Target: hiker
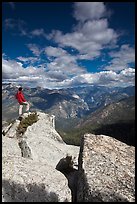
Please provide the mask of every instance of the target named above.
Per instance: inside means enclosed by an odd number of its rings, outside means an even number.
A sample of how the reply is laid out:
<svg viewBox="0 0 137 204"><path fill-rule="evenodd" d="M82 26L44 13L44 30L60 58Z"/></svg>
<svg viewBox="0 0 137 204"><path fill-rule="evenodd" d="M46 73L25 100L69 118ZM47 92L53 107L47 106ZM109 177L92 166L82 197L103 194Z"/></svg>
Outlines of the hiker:
<svg viewBox="0 0 137 204"><path fill-rule="evenodd" d="M19 104L19 117L21 117L22 116L22 112L23 106L26 106L26 112L29 112L29 109L30 105L29 104L24 97L22 90L23 90L21 86L20 88L19 86L18 91L16 94L16 98Z"/></svg>

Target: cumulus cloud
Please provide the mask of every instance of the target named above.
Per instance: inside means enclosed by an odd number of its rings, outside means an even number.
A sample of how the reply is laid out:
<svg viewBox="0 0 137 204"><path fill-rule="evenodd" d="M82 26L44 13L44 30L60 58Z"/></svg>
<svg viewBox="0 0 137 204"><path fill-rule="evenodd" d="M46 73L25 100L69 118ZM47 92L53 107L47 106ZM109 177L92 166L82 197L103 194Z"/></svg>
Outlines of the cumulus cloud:
<svg viewBox="0 0 137 204"><path fill-rule="evenodd" d="M46 34L43 28L39 29L36 29L31 31L30 34L31 37L46 37Z"/></svg>
<svg viewBox="0 0 137 204"><path fill-rule="evenodd" d="M35 56L39 56L40 55L42 51L39 47L39 46L35 44L30 43L26 45L28 46L26 47L28 47L31 52L32 50L33 55Z"/></svg>
<svg viewBox="0 0 137 204"><path fill-rule="evenodd" d="M115 72L109 71L103 71L99 73L90 73L82 74L78 77L77 75L74 79L73 82L74 83L77 81L79 81L79 83L84 84L104 85L108 85L109 84L113 82L111 81L117 81L117 76L116 78L117 74Z"/></svg>
<svg viewBox="0 0 137 204"><path fill-rule="evenodd" d="M44 49L46 54L49 58L49 63L47 63L47 66L50 74L51 71L54 77L53 70L56 74L56 72L59 72L61 76L65 76L65 78L67 78L71 77L80 73L84 73L86 72L84 68L79 66L78 67L77 60L77 56L69 54L66 50L63 49L58 47L58 48L50 46Z"/></svg>
<svg viewBox="0 0 137 204"><path fill-rule="evenodd" d="M110 55L111 57L116 58L123 58L124 62L128 63L133 62L135 62L135 52L134 48L129 46L128 44L123 44L125 45L122 45L119 52L111 52Z"/></svg>
<svg viewBox="0 0 137 204"><path fill-rule="evenodd" d="M42 86L46 88L54 88L59 86L60 88L61 84L64 84L65 86L65 80L69 77L68 74L70 75L71 73L71 69L67 72L62 69L66 66L64 65L61 66L63 67L54 66L56 65L55 62L52 62L48 64L47 63L48 69L45 69L45 68L41 66L40 68L32 66L28 66L25 68L23 68L23 62L17 62L14 60L4 59L3 57L2 62L2 77L3 81L10 81L18 83L28 84L32 83L32 85L37 86ZM74 73L78 68L79 67L74 67L74 70L72 69Z"/></svg>
<svg viewBox="0 0 137 204"><path fill-rule="evenodd" d="M122 70L124 71L119 73L119 74L113 71L104 71L97 73L88 73L82 74L78 76L76 76L70 80L69 79L70 84L68 85L73 86L79 84L88 84L104 86L114 87L118 86L123 87L130 86L134 86L135 84L134 78L135 76L134 69L130 68L130 69L126 70L128 69Z"/></svg>
<svg viewBox="0 0 137 204"><path fill-rule="evenodd" d="M24 57L20 56L16 58L18 59L18 60L22 62L29 62L33 63L37 61L37 57Z"/></svg>
<svg viewBox="0 0 137 204"><path fill-rule="evenodd" d="M82 21L89 20L98 19L105 16L107 12L106 9L106 8L103 2L77 2L75 3L74 4L74 17L78 20L84 22Z"/></svg>
<svg viewBox="0 0 137 204"><path fill-rule="evenodd" d="M122 75L128 77L128 76L133 77L135 76L135 69L131 68L128 68L123 70L119 73Z"/></svg>
<svg viewBox="0 0 137 204"><path fill-rule="evenodd" d="M20 65L14 61L10 61L3 59L2 60L2 77L3 79L14 78L18 77L20 73L21 74L23 71L23 69L19 69Z"/></svg>
<svg viewBox="0 0 137 204"><path fill-rule="evenodd" d="M108 53L111 60L108 66L105 66L103 71L96 73L90 73L83 67L79 66L78 61L81 60L93 60L100 57L105 48L110 49L112 45L117 45L118 34L111 27L110 29L107 17L108 15L108 10L103 2L76 2L74 5L74 10L73 17L77 20L77 24L73 27L71 32L67 33L64 33L59 30L53 30L48 36L45 32L43 28L33 30L28 32L25 27L25 22L19 19L18 20L12 19L7 19L4 21L6 29L16 29L21 33L19 34L30 38L35 37L44 37L57 43L58 47L48 46L49 47L40 48L37 44L31 43L27 44L28 49L32 52L33 56L26 57L20 56L16 58L18 60L9 60L3 53L2 66L2 74L3 80L26 84L30 84L32 86L41 86L47 88L64 88L72 86L77 86L83 84L91 84L111 86L123 86L134 85L135 71L133 68L129 67L129 64L135 62L135 49L126 44L121 46L119 50L114 47L115 51ZM69 52L71 47L74 52Z"/></svg>
<svg viewBox="0 0 137 204"><path fill-rule="evenodd" d="M75 3L74 4L74 16L78 22L77 23L73 28L73 31L69 33L63 34L61 31L57 30L53 30L48 36L45 32L43 28L39 29L35 29L29 32L26 31L23 27L23 21L22 23L20 19L20 23L12 19L7 19L5 23L6 27L8 28L15 27L15 25L20 25L19 29L22 35L25 35L30 38L31 37L43 37L54 40L55 42L59 44L59 47L70 47L76 49L79 54L78 56L77 54L77 59L84 60L92 60L95 58L99 57L101 55L101 51L106 47L116 43L118 35L117 34L112 28L109 28L108 22L107 18L105 18L107 15L107 11L106 7L103 2L77 2ZM38 49L31 46L29 46L34 54L38 54ZM49 47L48 50L44 50L48 52L49 52Z"/></svg>
<svg viewBox="0 0 137 204"><path fill-rule="evenodd" d="M56 57L61 57L61 56L66 54L67 52L61 48L49 46L50 47L46 47L45 49L45 53L49 56Z"/></svg>
<svg viewBox="0 0 137 204"><path fill-rule="evenodd" d="M38 61L39 63L39 67L44 67L46 71L48 71L47 75L48 74L51 78L59 78L59 74L60 74L60 78L66 78L80 73L84 73L85 71L86 70L82 67L78 66L77 61L77 56L73 55L72 55L65 50L61 48L57 47L53 47L51 46L44 48L41 49L34 44L30 44L28 45L27 45L31 51L32 51L35 56L33 57L21 57L21 56L17 58L19 61L27 65L35 65L35 61L36 62L38 66ZM40 55L41 53L43 54L45 53L47 60L46 64L45 65L45 60L42 60Z"/></svg>
<svg viewBox="0 0 137 204"><path fill-rule="evenodd" d="M22 65L24 64L14 61L16 60L12 60L2 59L2 78L5 79L10 79L10 78L14 79L14 78L16 79L20 77L26 76L30 74L31 76L36 75L39 73L39 70L35 68L30 66L31 67L29 67L25 69Z"/></svg>
<svg viewBox="0 0 137 204"><path fill-rule="evenodd" d="M2 77L3 81L8 82L15 82L18 84L28 85L33 86L41 86L45 88L66 88L72 86L78 86L82 84L88 84L112 86L123 86L134 85L135 83L134 78L135 80L135 70L132 68L125 69L118 73L115 72L110 70L111 71L102 71L98 73L90 73L86 72L76 65L74 63L72 69L68 69L64 70L66 66L65 64L59 69L55 62L52 62L47 65L48 69L42 68L44 67L37 68L32 66L28 66L28 67L24 69L22 63L19 63L14 60L4 59L3 57L2 62Z"/></svg>
<svg viewBox="0 0 137 204"><path fill-rule="evenodd" d="M112 57L113 58L110 63L110 65L105 67L104 69L106 70L110 70L119 71L129 67L130 62L131 63L135 63L135 49L132 47L131 47L127 44L123 45L122 45L119 51L116 51L110 52L110 57Z"/></svg>
<svg viewBox="0 0 137 204"><path fill-rule="evenodd" d="M78 22L73 28L73 31L69 33L64 34L60 31L58 30L54 30L49 34L48 39L52 39L57 43L58 43L60 47L70 47L75 49L79 52L79 56L78 58L83 60L86 59L92 60L93 59L100 56L103 49L107 47L109 48L112 45L116 44L118 36L118 34L111 28L109 28L108 22L107 18L102 18L106 13L106 8L103 2L78 2L74 4L74 15Z"/></svg>

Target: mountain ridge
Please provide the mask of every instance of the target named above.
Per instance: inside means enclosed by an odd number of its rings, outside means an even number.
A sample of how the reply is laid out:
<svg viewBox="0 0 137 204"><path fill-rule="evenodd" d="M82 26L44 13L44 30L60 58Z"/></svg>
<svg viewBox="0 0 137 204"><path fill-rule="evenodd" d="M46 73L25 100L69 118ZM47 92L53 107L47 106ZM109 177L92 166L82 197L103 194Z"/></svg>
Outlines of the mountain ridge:
<svg viewBox="0 0 137 204"><path fill-rule="evenodd" d="M79 119L97 110L98 109L118 100L131 96L135 94L135 87L119 88L111 88L96 86L90 86L86 87L81 87L56 90L43 89L42 87L32 88L24 87L24 93L25 97L30 103L32 111L39 110L43 111L47 113L55 115L58 122L62 120L67 122L68 119L73 120ZM18 104L15 98L15 94L18 88L18 87L12 84L4 85L3 83L2 90L2 119L4 120L8 118L8 116L12 119L17 117L18 111ZM60 125L64 125L61 122Z"/></svg>
<svg viewBox="0 0 137 204"><path fill-rule="evenodd" d="M75 128L71 128L63 132L63 131L59 130L60 134L64 136L66 141L71 143L74 141L79 144L81 135L82 135L88 132L90 133L99 134L103 134L108 135L126 143L130 145L134 145L135 147L135 96L131 96L131 97L126 98L114 103L112 103L106 106L101 108L85 117L82 118L75 126Z"/></svg>

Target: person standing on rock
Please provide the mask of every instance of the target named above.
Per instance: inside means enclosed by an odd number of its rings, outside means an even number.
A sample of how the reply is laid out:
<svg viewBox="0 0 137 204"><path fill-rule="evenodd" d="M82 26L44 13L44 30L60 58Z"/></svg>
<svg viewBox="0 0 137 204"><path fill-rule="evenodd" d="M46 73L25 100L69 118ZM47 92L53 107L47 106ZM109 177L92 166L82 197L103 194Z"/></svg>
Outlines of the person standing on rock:
<svg viewBox="0 0 137 204"><path fill-rule="evenodd" d="M17 93L16 94L16 98L19 104L19 118L21 118L22 114L23 106L26 106L26 112L29 112L30 105L29 104L24 97L24 95L22 91L24 89L21 87L19 87Z"/></svg>

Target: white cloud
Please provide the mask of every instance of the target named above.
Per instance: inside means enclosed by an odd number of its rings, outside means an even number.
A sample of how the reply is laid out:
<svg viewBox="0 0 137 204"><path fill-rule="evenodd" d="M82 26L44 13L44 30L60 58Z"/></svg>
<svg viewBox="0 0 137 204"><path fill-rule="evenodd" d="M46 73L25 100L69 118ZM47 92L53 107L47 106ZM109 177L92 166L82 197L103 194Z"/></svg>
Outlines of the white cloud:
<svg viewBox="0 0 137 204"><path fill-rule="evenodd" d="M19 68L22 67L17 63L15 61L11 61L3 59L2 60L2 76L5 80L7 78L11 78L18 77L20 72L20 75L23 71L24 70Z"/></svg>
<svg viewBox="0 0 137 204"><path fill-rule="evenodd" d="M48 70L42 67L38 68L31 66L26 67L28 68L23 68L22 63L18 62L14 61L16 60L11 60L3 59L2 62L2 75L3 81L10 82L10 81L18 83L23 83L24 85L29 84L36 86L40 86L40 85L46 88L54 88L57 86L61 87L59 86L64 83L65 86L65 81L68 77L67 73L68 74L71 74L71 69L67 72L63 70L63 67L65 67L65 65L62 65L62 68L59 69L59 67L56 68L56 64L52 62L47 65L48 66ZM78 69L78 67L74 67L74 68L73 72L76 72L74 70Z"/></svg>
<svg viewBox="0 0 137 204"><path fill-rule="evenodd" d="M17 26L19 30L21 35L25 35L30 38L35 37L44 37L48 39L52 39L57 43L59 44L59 47L70 47L76 49L78 52L77 59L86 60L92 60L95 58L99 57L101 55L101 51L106 47L110 47L111 44L115 44L117 40L118 35L117 34L113 29L109 28L108 21L105 17L107 16L107 10L105 4L102 2L78 2L74 3L74 16L78 22L73 28L73 31L69 33L63 34L61 31L57 30L53 30L48 36L45 32L43 28L39 29L35 29L29 32L24 28L24 22L21 20L7 19L7 23L5 20L5 24L7 28L14 28ZM29 49L33 52L34 55L38 56L40 53L36 45L32 44L28 45ZM48 51L49 52L53 52L53 48L46 48L49 49L44 51L49 55ZM55 49L54 47L54 51L55 53Z"/></svg>
<svg viewBox="0 0 137 204"><path fill-rule="evenodd" d="M88 84L99 85L113 87L118 86L122 87L121 86L125 87L128 86L135 85L135 76L134 69L131 68L129 69L122 70L124 71L120 73L119 74L113 71L104 71L97 73L90 73L82 74L78 76L76 76L71 80L70 85L71 86L79 84Z"/></svg>
<svg viewBox="0 0 137 204"><path fill-rule="evenodd" d="M73 67L67 67L64 63L60 69L56 66L55 62L52 62L47 65L48 66L48 70L42 67L41 68L37 68L32 66L28 66L27 68L23 68L22 63L19 63L13 60L9 60L3 59L2 62L2 75L3 81L10 82L15 82L18 84L23 84L23 86L27 85L32 86L41 86L45 88L66 88L72 86L77 86L83 84L93 84L97 85L116 86L125 86L134 85L135 83L135 70L132 68L125 69L118 73L115 72L110 70L111 71L104 71L97 73L88 73L83 70L79 67L73 63Z"/></svg>
<svg viewBox="0 0 137 204"><path fill-rule="evenodd" d="M110 51L110 56L113 58L110 63L110 65L105 67L104 69L106 70L110 70L119 71L129 67L130 62L131 63L135 63L135 49L131 47L127 44L123 45L122 45L119 51L111 52Z"/></svg>
<svg viewBox="0 0 137 204"><path fill-rule="evenodd" d="M41 74L43 74L43 69L40 69L40 70L37 68L30 66L26 68L24 68L20 62L16 62L15 60L10 60L2 59L2 78L5 79L10 79L10 78L14 79L14 78L16 79L20 77L31 75L31 77L40 75Z"/></svg>
<svg viewBox="0 0 137 204"><path fill-rule="evenodd" d="M76 2L74 5L74 17L78 20L84 22L82 21L89 20L98 19L105 16L103 15L106 15L106 8L103 2Z"/></svg>
<svg viewBox="0 0 137 204"><path fill-rule="evenodd" d="M66 46L71 47L77 49L80 54L80 56L82 55L83 60L85 55L85 59L92 59L99 56L103 47L112 44L110 43L115 43L117 38L117 34L115 33L113 29L108 28L108 24L107 19L102 19L100 20L88 21L83 25L79 25L74 32L65 34L64 35L59 31L55 31L50 35L55 41L55 42L59 43L59 45L64 47Z"/></svg>
<svg viewBox="0 0 137 204"><path fill-rule="evenodd" d="M40 36L46 37L46 36L45 32L43 28L39 29L32 30L30 33L30 36L35 37L42 37Z"/></svg>
<svg viewBox="0 0 137 204"><path fill-rule="evenodd" d="M33 63L37 61L37 57L24 57L20 56L16 58L18 59L18 60L22 62L28 62Z"/></svg>
<svg viewBox="0 0 137 204"><path fill-rule="evenodd" d="M66 54L67 52L61 48L59 48L50 46L45 48L45 52L48 56L55 57L61 57L61 56Z"/></svg>
<svg viewBox="0 0 137 204"><path fill-rule="evenodd" d="M47 68L49 71L48 70L49 75L51 72L53 77L54 75L53 71L54 73L59 72L61 76L66 77L64 78L69 78L71 75L71 77L80 73L85 73L85 69L79 66L78 67L77 60L77 56L74 56L70 54L65 50L61 48L59 48L48 46L45 50L45 52L49 58L50 61L51 62L47 63Z"/></svg>
<svg viewBox="0 0 137 204"><path fill-rule="evenodd" d="M104 85L108 84L114 80L115 81L117 81L116 77L116 73L111 71L102 71L104 72L96 73L91 73L81 74L80 76L76 76L74 79L73 84L75 81L79 81L79 83L92 84Z"/></svg>
<svg viewBox="0 0 137 204"><path fill-rule="evenodd" d="M28 47L31 52L32 50L33 55L38 56L40 55L43 50L40 49L39 46L35 45L37 44L33 44L29 43L31 44L27 44L27 48Z"/></svg>
<svg viewBox="0 0 137 204"><path fill-rule="evenodd" d="M135 77L135 69L131 68L129 68L122 70L120 73L121 77L123 74L123 76L128 77Z"/></svg>
<svg viewBox="0 0 137 204"><path fill-rule="evenodd" d="M94 42L98 43L102 45L107 44L116 39L117 36L113 29L110 29L108 26L108 20L106 19L98 19L100 20L87 21L87 22L82 25L84 26L80 26L78 30L80 34L81 32L85 38L87 38L93 42Z"/></svg>
<svg viewBox="0 0 137 204"><path fill-rule="evenodd" d="M118 35L112 28L109 28L108 21L106 18L102 18L106 12L106 8L103 2L78 2L74 4L74 15L78 21L77 25L74 26L72 32L64 34L60 31L58 30L54 30L48 35L48 39L52 39L57 43L58 43L60 47L70 47L75 49L79 52L79 56L76 56L80 59L87 59L92 60L97 57L101 56L101 52L105 47L110 48L111 46L116 44Z"/></svg>
<svg viewBox="0 0 137 204"><path fill-rule="evenodd" d="M134 48L131 47L127 44L123 44L125 45L122 45L119 52L111 52L110 55L112 57L121 59L122 57L124 61L124 62L128 63L136 61L135 60L135 52Z"/></svg>
<svg viewBox="0 0 137 204"><path fill-rule="evenodd" d="M37 44L31 43L27 44L27 46L34 56L28 57L23 57L21 56L17 57L17 61L8 59L5 55L3 55L2 66L2 72L3 80L19 83L28 84L35 86L41 86L47 88L60 88L83 84L91 84L115 86L123 86L134 85L135 69L129 68L129 64L135 62L135 49L127 45L122 45L119 51L114 51L109 53L111 60L109 65L103 69L108 70L97 73L88 73L84 68L79 66L77 60L92 60L98 57L100 57L104 48L112 49L111 45L116 45L117 41L118 35L113 29L109 27L108 19L107 18L108 12L104 3L102 2L76 2L74 5L74 16L77 20L77 24L73 28L72 32L65 34L58 30L53 30L48 36L45 32L43 28L39 29L35 29L28 33L25 27L25 22L19 19L18 20L12 19L5 19L5 25L6 29L11 29L18 30L20 35L23 35L30 38L35 37L43 37L54 40L58 45L60 47L54 47L50 46L45 48L40 48ZM71 54L64 48L68 47L75 50L75 54ZM44 61L41 57L41 54L46 55ZM37 67L33 66L36 62ZM26 68L22 67L26 64Z"/></svg>

